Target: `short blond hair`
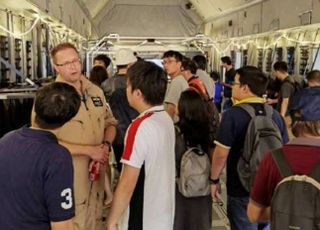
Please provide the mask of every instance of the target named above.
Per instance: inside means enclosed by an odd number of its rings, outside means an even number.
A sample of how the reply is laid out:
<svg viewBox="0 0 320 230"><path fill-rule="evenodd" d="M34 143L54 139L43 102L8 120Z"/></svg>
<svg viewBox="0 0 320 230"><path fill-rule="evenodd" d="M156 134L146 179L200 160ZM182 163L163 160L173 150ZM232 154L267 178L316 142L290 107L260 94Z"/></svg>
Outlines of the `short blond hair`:
<svg viewBox="0 0 320 230"><path fill-rule="evenodd" d="M68 49L72 49L76 51L79 54L78 50L76 49L75 45L71 44L73 43L66 42L65 43L61 43L54 47L51 51L51 57L55 62L55 59L56 53L62 50Z"/></svg>

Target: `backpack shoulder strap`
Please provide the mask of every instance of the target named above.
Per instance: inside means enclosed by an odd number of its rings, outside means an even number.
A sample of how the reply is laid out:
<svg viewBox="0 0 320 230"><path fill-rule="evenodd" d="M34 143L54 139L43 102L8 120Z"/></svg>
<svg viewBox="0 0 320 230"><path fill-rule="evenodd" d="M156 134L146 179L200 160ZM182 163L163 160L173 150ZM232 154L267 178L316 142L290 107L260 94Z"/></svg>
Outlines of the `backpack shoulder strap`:
<svg viewBox="0 0 320 230"><path fill-rule="evenodd" d="M288 164L283 152L282 148L278 149L277 149L271 152L273 160L274 160L280 173L283 178L287 177L292 175L292 172L290 166Z"/></svg>
<svg viewBox="0 0 320 230"><path fill-rule="evenodd" d="M247 112L250 116L252 118L256 116L255 109L250 105L245 103L244 104L240 104L236 105L238 106Z"/></svg>
<svg viewBox="0 0 320 230"><path fill-rule="evenodd" d="M269 105L265 103L264 105L264 109L266 113L266 116L272 118L273 110L273 108Z"/></svg>
<svg viewBox="0 0 320 230"><path fill-rule="evenodd" d="M317 164L312 172L311 171L310 177L311 177L320 183L320 165L318 162Z"/></svg>

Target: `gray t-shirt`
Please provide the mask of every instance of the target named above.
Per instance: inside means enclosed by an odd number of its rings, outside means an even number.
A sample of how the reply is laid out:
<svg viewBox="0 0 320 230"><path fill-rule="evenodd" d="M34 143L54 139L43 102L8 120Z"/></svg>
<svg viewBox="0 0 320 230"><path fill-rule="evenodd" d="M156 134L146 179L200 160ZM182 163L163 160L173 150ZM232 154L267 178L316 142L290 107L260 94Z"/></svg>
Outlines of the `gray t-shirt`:
<svg viewBox="0 0 320 230"><path fill-rule="evenodd" d="M206 71L199 69L197 69L196 76L198 76L200 80L204 85L207 91L210 98L210 99L214 97L215 91L215 86L214 82Z"/></svg>
<svg viewBox="0 0 320 230"><path fill-rule="evenodd" d="M168 87L168 89L165 98L165 103L170 103L175 105L176 107L178 104L178 102L180 98L181 93L189 87L187 81L180 75L178 75L172 80Z"/></svg>
<svg viewBox="0 0 320 230"><path fill-rule="evenodd" d="M290 98L292 98L295 88L294 90L293 80L289 77L288 77L282 82L279 96L279 100L277 106L277 110L280 111L281 111L281 106L283 99L289 98L289 104L290 102ZM288 111L287 110L286 115L288 115Z"/></svg>
<svg viewBox="0 0 320 230"><path fill-rule="evenodd" d="M116 74L115 75L109 78L103 82L102 81L101 87L106 97L106 99L108 102L113 92L117 89L122 88L120 89L126 88L126 84L127 80L126 75L122 75Z"/></svg>

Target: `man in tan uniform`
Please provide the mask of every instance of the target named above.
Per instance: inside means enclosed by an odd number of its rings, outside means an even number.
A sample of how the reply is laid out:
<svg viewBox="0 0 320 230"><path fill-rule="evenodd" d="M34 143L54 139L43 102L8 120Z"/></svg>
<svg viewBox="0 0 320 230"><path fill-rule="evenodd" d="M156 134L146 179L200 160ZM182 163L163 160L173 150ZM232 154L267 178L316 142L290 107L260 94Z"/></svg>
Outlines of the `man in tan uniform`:
<svg viewBox="0 0 320 230"><path fill-rule="evenodd" d="M104 197L104 181L106 167L108 167L108 154L110 146L115 137L116 129L115 127L117 123L107 106L104 95L101 89L93 84L81 74L81 63L77 49L71 43L63 43L56 46L51 52L55 70L59 74L56 81L67 83L75 87L79 94L81 95L82 101L80 108L76 116L59 130L57 134L60 144L64 145L72 154L74 170L74 183L76 215L74 221L74 227L78 230L96 230L105 229L102 212ZM98 180L93 182L89 181L89 163L92 162L100 162L100 176Z"/></svg>

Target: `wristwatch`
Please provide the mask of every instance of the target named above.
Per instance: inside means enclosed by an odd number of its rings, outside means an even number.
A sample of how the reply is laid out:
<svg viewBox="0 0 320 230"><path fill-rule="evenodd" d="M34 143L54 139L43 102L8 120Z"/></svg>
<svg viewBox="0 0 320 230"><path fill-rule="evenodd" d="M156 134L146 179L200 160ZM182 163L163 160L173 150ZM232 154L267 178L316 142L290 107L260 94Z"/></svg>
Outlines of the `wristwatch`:
<svg viewBox="0 0 320 230"><path fill-rule="evenodd" d="M210 184L215 184L215 185L219 183L220 181L220 179L219 178L215 179L209 178Z"/></svg>
<svg viewBox="0 0 320 230"><path fill-rule="evenodd" d="M109 148L109 152L111 152L111 150L112 144L107 140L103 141L102 144L104 144L108 146Z"/></svg>
<svg viewBox="0 0 320 230"><path fill-rule="evenodd" d="M101 143L107 145L110 147L111 147L111 143L107 140L106 140Z"/></svg>

